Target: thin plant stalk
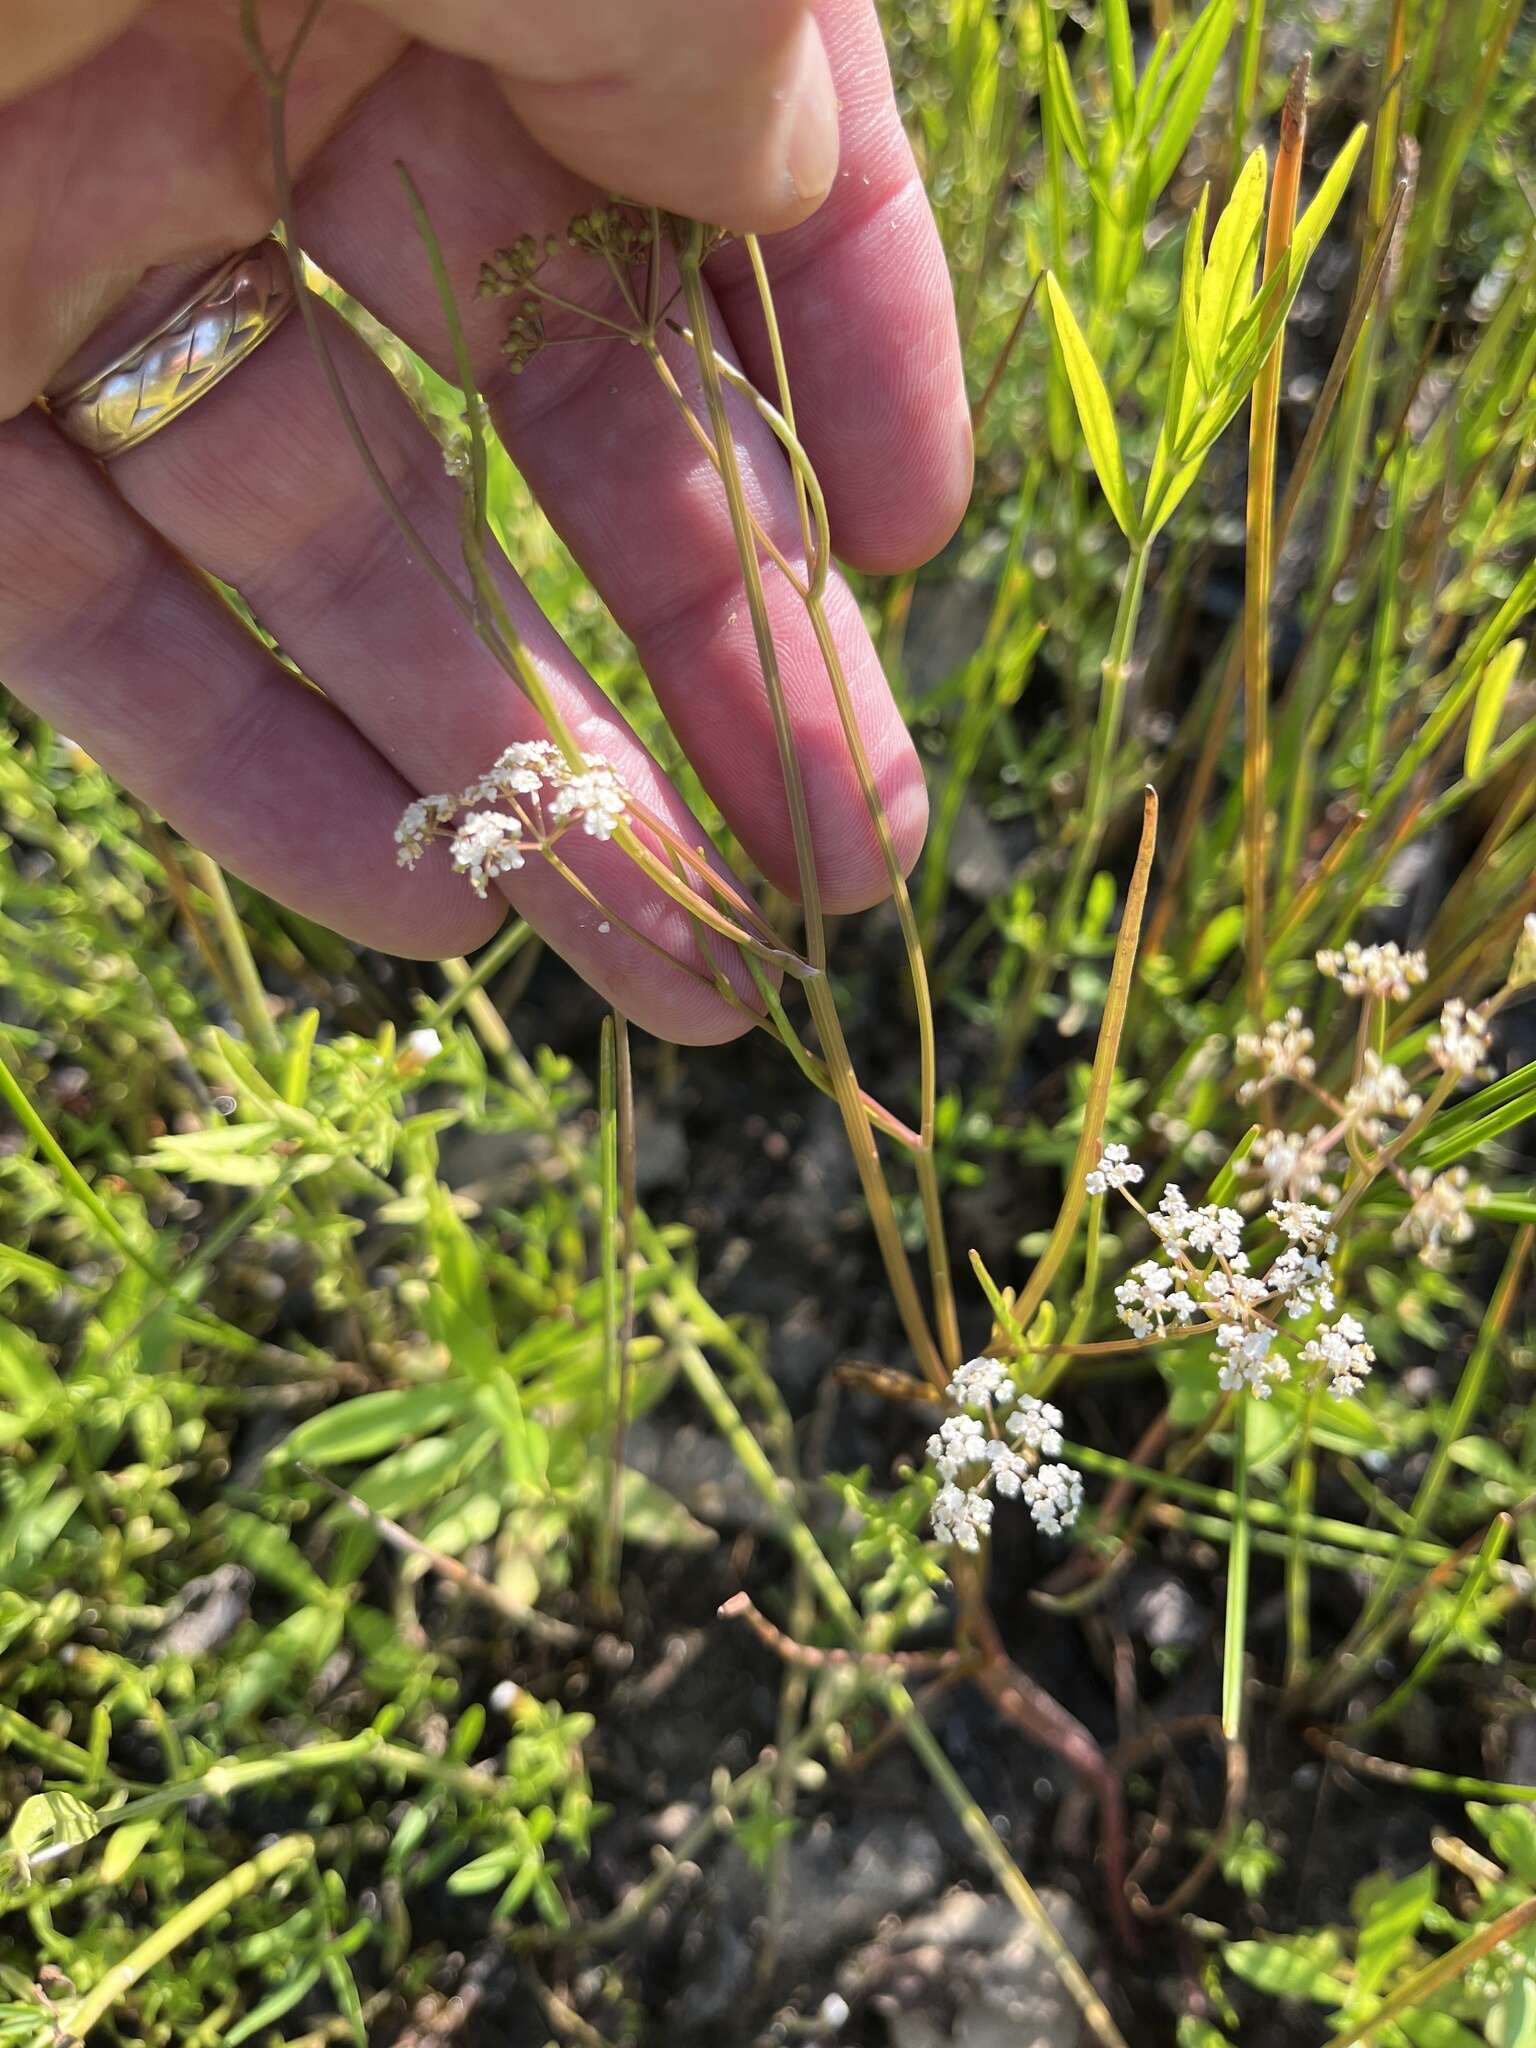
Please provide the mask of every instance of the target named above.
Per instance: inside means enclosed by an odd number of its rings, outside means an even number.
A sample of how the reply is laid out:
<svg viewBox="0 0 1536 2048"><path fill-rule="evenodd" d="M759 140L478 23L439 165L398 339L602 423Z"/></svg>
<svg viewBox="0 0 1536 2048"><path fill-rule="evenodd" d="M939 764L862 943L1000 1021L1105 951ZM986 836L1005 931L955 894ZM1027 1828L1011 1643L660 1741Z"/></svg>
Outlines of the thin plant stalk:
<svg viewBox="0 0 1536 2048"><path fill-rule="evenodd" d="M603 1429L608 1489L599 1523L594 1575L594 1595L599 1608L611 1613L616 1605L620 1516L622 1508L622 1476L618 1456L621 1372L618 1121L615 1017L611 1014L603 1020L599 1057L599 1139L601 1204L599 1230L602 1313Z"/></svg>
<svg viewBox="0 0 1536 2048"><path fill-rule="evenodd" d="M1283 327L1258 374L1251 401L1247 505L1247 543L1243 625L1245 728L1243 775L1244 805L1244 890L1248 1010L1257 1024L1263 1021L1266 996L1266 898L1268 865L1270 622L1275 460L1284 342ZM1292 78L1282 112L1280 144L1270 192L1263 270L1265 283L1286 267L1294 225L1306 129L1306 95L1311 63L1304 57Z"/></svg>
<svg viewBox="0 0 1536 2048"><path fill-rule="evenodd" d="M1245 1392L1238 1401L1234 1417L1233 1504L1226 1591L1221 1696L1222 1733L1234 1745L1242 1740L1252 1527L1249 1518L1249 1488L1248 1429L1251 1394Z"/></svg>
<svg viewBox="0 0 1536 2048"><path fill-rule="evenodd" d="M1400 2015L1423 2007L1433 1996L1465 1974L1474 1963L1536 1922L1536 1893L1516 1903L1441 1956L1410 1975L1368 2017L1352 2023L1331 2037L1325 2048L1363 2048L1378 2040Z"/></svg>
<svg viewBox="0 0 1536 2048"><path fill-rule="evenodd" d="M1409 1539L1421 1538L1429 1528L1451 1467L1452 1446L1466 1434L1479 1404L1492 1362L1520 1290L1536 1233L1536 1225L1527 1225L1517 1233L1506 1260L1505 1268L1487 1308L1431 1458L1409 1513L1407 1532L1386 1576L1374 1589L1364 1611L1333 1660L1316 1697L1325 1705L1347 1688L1360 1661L1390 1618L1409 1566L1403 1547Z"/></svg>
<svg viewBox="0 0 1536 2048"><path fill-rule="evenodd" d="M465 959L454 963L463 970L463 975L429 1012L429 1022L437 1028L451 1019L463 1006L468 997L481 989L535 937L533 928L522 919L512 919L496 937L478 953L472 965Z"/></svg>
<svg viewBox="0 0 1536 2048"><path fill-rule="evenodd" d="M1350 1733L1354 1737L1390 1722L1426 1683L1457 1641L1462 1624L1499 1563L1514 1528L1513 1518L1507 1513L1496 1514L1461 1585L1449 1615L1406 1676L1385 1700L1359 1720L1350 1722Z"/></svg>
<svg viewBox="0 0 1536 2048"><path fill-rule="evenodd" d="M906 876L898 859L890 823L868 756L819 582L812 580L802 594L832 689L839 720L881 854L888 886L896 909L912 991L919 1038L920 1148L914 1159L924 1217L940 1349L947 1370L953 1372L961 1362L959 1328L934 1152L937 1091L937 1058L934 1013L923 946ZM778 322L767 272L756 237L748 237L758 292L779 383L780 408L792 436L794 416ZM800 464L792 464L804 533L809 537L810 525Z"/></svg>
<svg viewBox="0 0 1536 2048"><path fill-rule="evenodd" d="M239 994L242 1020L249 1040L261 1055L274 1056L280 1051L280 1039L267 1004L266 993L250 947L249 940L221 867L202 851L192 851L188 864L212 905L214 922Z"/></svg>
<svg viewBox="0 0 1536 2048"><path fill-rule="evenodd" d="M1087 1198L1086 1177L1098 1155L1135 968L1141 926L1156 843L1158 804L1155 792L1149 788L1144 793L1141 839L1117 938L1080 1136L1051 1235L1013 1311L1018 1325L1027 1334L1075 1238L1078 1221Z"/></svg>
<svg viewBox="0 0 1536 2048"><path fill-rule="evenodd" d="M715 351L701 269L703 232L695 227L679 259L700 378L727 501L779 754L805 916L807 954L812 971L803 983L906 1336L926 1375L942 1386L948 1376L920 1300L826 974L826 936L808 809L766 601L755 539L740 476L734 440Z"/></svg>
<svg viewBox="0 0 1536 2048"><path fill-rule="evenodd" d="M237 1866L168 1917L123 1959L109 1968L88 1993L62 2015L62 2032L75 2041L83 2041L149 1971L167 1958L221 1914L292 1867L312 1859L316 1848L310 1835L291 1834L277 1839Z"/></svg>

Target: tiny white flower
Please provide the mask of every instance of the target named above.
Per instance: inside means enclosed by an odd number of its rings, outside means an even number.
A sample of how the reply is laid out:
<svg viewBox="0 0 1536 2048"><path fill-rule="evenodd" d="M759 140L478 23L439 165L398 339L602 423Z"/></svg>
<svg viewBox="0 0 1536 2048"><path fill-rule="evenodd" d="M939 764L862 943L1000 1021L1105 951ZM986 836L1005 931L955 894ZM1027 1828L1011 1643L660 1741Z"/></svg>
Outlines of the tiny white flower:
<svg viewBox="0 0 1536 2048"><path fill-rule="evenodd" d="M951 1483L941 1487L933 1505L932 1522L935 1537L942 1545L956 1544L962 1549L973 1553L978 1550L980 1536L990 1529L995 1504L978 1492L969 1491Z"/></svg>
<svg viewBox="0 0 1536 2048"><path fill-rule="evenodd" d="M490 770L486 781L509 795L538 795L544 783L561 780L569 771L563 756L550 740L537 740L515 743L504 750Z"/></svg>
<svg viewBox="0 0 1536 2048"><path fill-rule="evenodd" d="M1243 1216L1235 1209L1210 1203L1191 1212L1186 1227L1186 1244L1189 1249L1217 1257L1235 1265L1246 1258L1242 1250Z"/></svg>
<svg viewBox="0 0 1536 2048"><path fill-rule="evenodd" d="M996 1492L1003 1497L1016 1498L1034 1467L1010 1445L994 1440L986 1446L992 1470L992 1479Z"/></svg>
<svg viewBox="0 0 1536 2048"><path fill-rule="evenodd" d="M1060 1453L1062 1446L1061 1432L1063 1417L1059 1409L1030 1395L1023 1395L1004 1425L1008 1434L1028 1449L1042 1456L1053 1457Z"/></svg>
<svg viewBox="0 0 1536 2048"><path fill-rule="evenodd" d="M429 795L412 800L405 808L395 831L398 864L412 869L421 858L428 842L437 828L447 821L458 807L456 798L446 795Z"/></svg>
<svg viewBox="0 0 1536 2048"><path fill-rule="evenodd" d="M1344 1102L1349 1121L1368 1145L1381 1142L1385 1119L1411 1121L1422 1108L1422 1098L1411 1089L1406 1077L1398 1066L1384 1061L1374 1049L1366 1049L1360 1077L1347 1091Z"/></svg>
<svg viewBox="0 0 1536 2048"><path fill-rule="evenodd" d="M502 874L519 869L525 864L520 821L496 810L469 812L462 820L452 840L451 851L454 868L468 876L477 894L484 897L489 882Z"/></svg>
<svg viewBox="0 0 1536 2048"><path fill-rule="evenodd" d="M1301 1010L1293 1006L1287 1010L1283 1019L1269 1022L1261 1036L1251 1032L1239 1034L1235 1043L1236 1056L1241 1063L1258 1066L1262 1071L1257 1079L1244 1082L1238 1089L1239 1100L1247 1102L1277 1082L1288 1079L1303 1081L1310 1080L1316 1072L1315 1061L1311 1056L1315 1034L1305 1025Z"/></svg>
<svg viewBox="0 0 1536 2048"><path fill-rule="evenodd" d="M1347 995L1403 1001L1408 998L1412 985L1424 983L1428 973L1427 956L1421 951L1405 951L1393 942L1364 946L1351 939L1341 950L1319 951L1316 956L1317 969L1325 975L1338 979Z"/></svg>
<svg viewBox="0 0 1536 2048"><path fill-rule="evenodd" d="M1251 1324L1257 1309L1268 1297L1269 1289L1264 1281L1246 1272L1217 1269L1204 1278L1205 1307L1213 1320L1223 1323Z"/></svg>
<svg viewBox="0 0 1536 2048"><path fill-rule="evenodd" d="M1425 1264L1440 1266L1446 1264L1449 1247L1466 1241L1473 1235L1474 1225L1471 1210L1485 1199L1485 1189L1472 1183L1467 1169L1459 1165L1437 1175L1422 1167L1414 1169L1408 1177L1415 1197L1411 1207L1395 1235L1395 1243L1416 1245Z"/></svg>
<svg viewBox="0 0 1536 2048"><path fill-rule="evenodd" d="M1083 1502L1083 1483L1080 1475L1072 1468L1060 1463L1043 1465L1023 1481L1022 1492L1029 1504L1031 1516L1037 1527L1046 1535L1059 1536L1076 1521Z"/></svg>
<svg viewBox="0 0 1536 2048"><path fill-rule="evenodd" d="M1303 1201L1283 1199L1276 1202L1267 1212L1269 1220L1274 1222L1291 1243L1306 1250L1330 1256L1337 1247L1337 1238L1331 1227L1333 1214L1329 1208Z"/></svg>
<svg viewBox="0 0 1536 2048"><path fill-rule="evenodd" d="M1175 1250L1186 1249L1188 1229L1193 1215L1181 1188L1175 1183L1170 1183L1164 1191L1157 1208L1149 1218L1153 1231L1165 1245Z"/></svg>
<svg viewBox="0 0 1536 2048"><path fill-rule="evenodd" d="M435 1028L421 1027L407 1033L404 1043L406 1051L415 1059L424 1064L438 1057L443 1049L441 1036Z"/></svg>
<svg viewBox="0 0 1536 2048"><path fill-rule="evenodd" d="M1090 1194L1103 1195L1112 1189L1121 1190L1144 1180L1144 1169L1130 1159L1128 1148L1120 1143L1103 1147L1098 1165L1086 1175L1085 1185Z"/></svg>
<svg viewBox="0 0 1536 2048"><path fill-rule="evenodd" d="M1261 1130L1242 1165L1243 1173L1263 1176L1270 1199L1283 1198L1297 1200L1317 1194L1326 1202L1337 1200L1338 1187L1330 1178L1334 1166L1323 1144L1329 1134L1325 1126L1315 1125L1305 1135L1278 1130Z"/></svg>
<svg viewBox="0 0 1536 2048"><path fill-rule="evenodd" d="M1220 1355L1218 1383L1224 1391L1236 1391L1246 1386L1260 1400L1269 1399L1275 1382L1289 1378L1289 1365L1273 1351L1273 1332L1264 1325L1243 1326L1237 1323L1226 1323L1217 1331L1216 1341Z"/></svg>
<svg viewBox="0 0 1536 2048"><path fill-rule="evenodd" d="M943 1480L954 1481L966 1469L984 1462L987 1457L987 1436L982 1424L974 1417L962 1414L945 1418L938 1431L929 1437L926 1448L929 1457Z"/></svg>
<svg viewBox="0 0 1536 2048"><path fill-rule="evenodd" d="M960 1408L1004 1409L1014 1400L1016 1391L1007 1367L1000 1361L982 1356L967 1361L951 1377L947 1390L949 1398Z"/></svg>
<svg viewBox="0 0 1536 2048"><path fill-rule="evenodd" d="M1199 1305L1187 1290L1182 1275L1150 1258L1138 1264L1115 1289L1117 1312L1136 1338L1145 1339L1162 1334L1170 1322L1178 1326L1198 1319Z"/></svg>
<svg viewBox="0 0 1536 2048"><path fill-rule="evenodd" d="M1474 1076L1487 1060L1492 1048L1491 1034L1483 1014L1467 1005L1462 998L1451 998L1443 1007L1438 1028L1428 1039L1428 1049L1436 1064L1444 1072L1467 1078Z"/></svg>
<svg viewBox="0 0 1536 2048"><path fill-rule="evenodd" d="M617 773L610 764L595 755L585 755L585 770L577 773L562 763L563 774L555 782L554 795L546 802L549 815L558 821L579 819L586 834L601 840L610 839L625 815L628 798Z"/></svg>
<svg viewBox="0 0 1536 2048"><path fill-rule="evenodd" d="M1272 1293L1284 1299L1288 1316L1294 1320L1301 1320L1315 1309L1331 1312L1335 1304L1333 1272L1326 1258L1291 1244L1281 1255L1269 1272L1265 1283Z"/></svg>
<svg viewBox="0 0 1536 2048"><path fill-rule="evenodd" d="M1344 1314L1332 1325L1323 1325L1301 1350L1303 1362L1323 1365L1329 1373L1331 1392L1341 1397L1357 1395L1377 1356L1366 1338L1364 1328L1353 1315Z"/></svg>

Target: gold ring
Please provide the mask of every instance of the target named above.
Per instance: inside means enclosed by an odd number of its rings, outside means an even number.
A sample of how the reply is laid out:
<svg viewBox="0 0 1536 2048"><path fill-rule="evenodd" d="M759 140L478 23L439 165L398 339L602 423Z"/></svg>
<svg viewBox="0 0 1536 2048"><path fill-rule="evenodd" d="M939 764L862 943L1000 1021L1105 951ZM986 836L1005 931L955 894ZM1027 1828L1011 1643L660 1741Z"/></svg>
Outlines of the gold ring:
<svg viewBox="0 0 1536 2048"><path fill-rule="evenodd" d="M274 236L229 260L145 338L77 386L45 396L50 415L69 438L100 459L108 460L139 444L181 414L250 355L278 326L297 301L286 251Z"/></svg>

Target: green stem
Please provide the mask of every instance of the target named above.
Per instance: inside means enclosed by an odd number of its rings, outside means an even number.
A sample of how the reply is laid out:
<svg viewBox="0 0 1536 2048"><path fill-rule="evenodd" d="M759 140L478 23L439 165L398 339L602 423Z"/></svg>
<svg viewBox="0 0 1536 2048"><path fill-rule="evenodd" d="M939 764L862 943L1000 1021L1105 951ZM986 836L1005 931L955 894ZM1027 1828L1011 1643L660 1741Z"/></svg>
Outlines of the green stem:
<svg viewBox="0 0 1536 2048"><path fill-rule="evenodd" d="M1529 1224L1518 1232L1444 1421L1435 1450L1410 1510L1407 1530L1388 1571L1375 1589L1364 1611L1335 1656L1318 1697L1326 1705L1352 1684L1360 1659L1374 1653L1394 1633L1395 1607L1410 1563L1405 1551L1409 1540L1422 1538L1432 1519L1450 1469L1453 1446L1465 1435L1477 1408L1506 1323L1519 1293L1536 1230Z"/></svg>
<svg viewBox="0 0 1536 2048"><path fill-rule="evenodd" d="M623 1480L617 1465L620 1364L619 1192L616 1034L613 1014L603 1019L599 1063L600 1213L599 1240L601 1260L603 1425L610 1496L600 1517L594 1574L597 1605L610 1611L616 1599Z"/></svg>
<svg viewBox="0 0 1536 2048"><path fill-rule="evenodd" d="M476 957L473 963L461 960L454 963L463 970L463 976L428 1013L430 1023L435 1027L449 1021L471 996L482 988L535 937L533 928L523 920L514 919Z"/></svg>
<svg viewBox="0 0 1536 2048"><path fill-rule="evenodd" d="M212 905L215 925L235 979L246 1033L256 1051L274 1057L280 1049L280 1039L267 1004L266 995L243 924L220 866L202 851L192 852L189 865Z"/></svg>
<svg viewBox="0 0 1536 2048"><path fill-rule="evenodd" d="M1448 1951L1401 1982L1391 1995L1382 2001L1370 2016L1347 2025L1326 2044L1326 2048L1353 2048L1376 2040L1399 2015L1424 2007L1435 1994L1464 1974L1474 1963L1536 1921L1536 1895L1527 1896Z"/></svg>
<svg viewBox="0 0 1536 2048"><path fill-rule="evenodd" d="M1118 600L1110 644L1102 669L1102 686L1073 858L1058 898L1047 941L1005 1017L999 1038L998 1071L1000 1078L1012 1070L1044 992L1079 922L1083 896L1100 851L1107 821L1134 641L1144 595L1150 546L1144 542L1132 550Z"/></svg>
<svg viewBox="0 0 1536 2048"><path fill-rule="evenodd" d="M1350 1722L1351 1738L1391 1721L1414 1694L1425 1685L1458 1639L1461 1626L1474 1601L1478 1598L1502 1556L1515 1524L1509 1514L1501 1513L1494 1518L1446 1620L1407 1675L1383 1702L1359 1721Z"/></svg>
<svg viewBox="0 0 1536 2048"><path fill-rule="evenodd" d="M79 2042L85 2038L140 1979L214 1919L286 1869L313 1856L315 1844L308 1835L296 1834L279 1838L236 1867L161 1924L123 1960L113 1966L64 2018L62 2031Z"/></svg>
<svg viewBox="0 0 1536 2048"><path fill-rule="evenodd" d="M1235 1417L1233 1508L1232 1531L1228 1562L1221 1692L1222 1730L1228 1742L1235 1744L1242 1740L1251 1535L1249 1515L1249 1473L1247 1439L1249 1406L1253 1396L1246 1392L1239 1397Z"/></svg>

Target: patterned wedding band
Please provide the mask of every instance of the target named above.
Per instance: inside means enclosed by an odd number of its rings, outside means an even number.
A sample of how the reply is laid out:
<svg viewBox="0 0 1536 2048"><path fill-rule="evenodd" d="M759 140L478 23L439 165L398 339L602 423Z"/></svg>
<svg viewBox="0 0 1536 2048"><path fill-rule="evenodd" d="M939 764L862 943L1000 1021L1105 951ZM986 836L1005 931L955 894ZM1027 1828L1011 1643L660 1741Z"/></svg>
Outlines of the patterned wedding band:
<svg viewBox="0 0 1536 2048"><path fill-rule="evenodd" d="M57 424L68 437L100 459L108 460L139 444L180 415L249 356L278 326L296 302L286 251L276 238L269 238L226 262L148 336L88 379L68 389L47 394L46 403Z"/></svg>

